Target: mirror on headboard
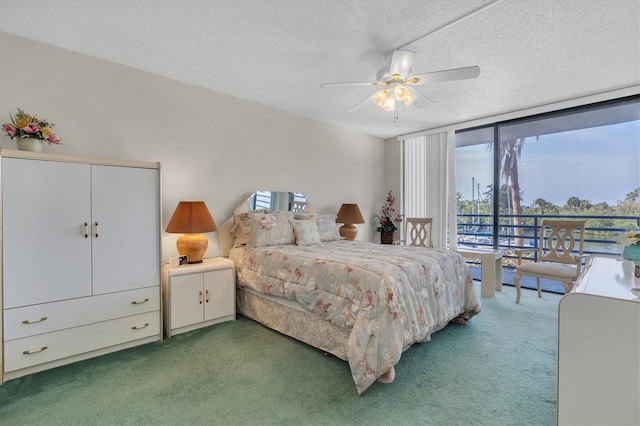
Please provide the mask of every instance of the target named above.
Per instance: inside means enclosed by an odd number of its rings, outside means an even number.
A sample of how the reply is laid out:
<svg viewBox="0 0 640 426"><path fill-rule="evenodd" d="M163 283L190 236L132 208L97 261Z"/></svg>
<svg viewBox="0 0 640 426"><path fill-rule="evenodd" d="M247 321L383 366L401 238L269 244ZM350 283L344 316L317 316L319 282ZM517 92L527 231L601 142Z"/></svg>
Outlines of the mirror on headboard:
<svg viewBox="0 0 640 426"><path fill-rule="evenodd" d="M308 200L304 194L291 192L257 191L246 200L248 211L272 212L279 211L306 212L308 211Z"/></svg>

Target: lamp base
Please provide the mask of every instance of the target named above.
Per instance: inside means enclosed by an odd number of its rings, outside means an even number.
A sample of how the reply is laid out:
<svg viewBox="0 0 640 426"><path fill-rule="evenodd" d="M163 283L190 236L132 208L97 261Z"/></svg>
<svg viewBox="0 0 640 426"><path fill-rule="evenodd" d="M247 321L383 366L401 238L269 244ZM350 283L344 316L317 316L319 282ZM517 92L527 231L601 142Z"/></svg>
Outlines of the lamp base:
<svg viewBox="0 0 640 426"><path fill-rule="evenodd" d="M349 241L353 241L356 237L358 232L357 228L354 225L350 224L345 224L339 228L339 235Z"/></svg>
<svg viewBox="0 0 640 426"><path fill-rule="evenodd" d="M185 234L178 238L176 244L179 255L187 255L189 264L196 263L201 263L208 246L208 239L204 236L200 234Z"/></svg>

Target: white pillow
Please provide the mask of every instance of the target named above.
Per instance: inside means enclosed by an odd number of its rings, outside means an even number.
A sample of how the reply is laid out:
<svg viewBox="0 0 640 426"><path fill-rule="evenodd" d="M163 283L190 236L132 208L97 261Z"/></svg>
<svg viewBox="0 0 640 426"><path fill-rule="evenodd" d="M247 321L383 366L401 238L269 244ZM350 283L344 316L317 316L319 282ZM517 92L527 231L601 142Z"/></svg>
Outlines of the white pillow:
<svg viewBox="0 0 640 426"><path fill-rule="evenodd" d="M246 245L248 240L251 228L249 222L250 216L251 218L251 213L244 212L246 213L241 213L234 216L234 224L230 231L234 235L235 239L235 246Z"/></svg>
<svg viewBox="0 0 640 426"><path fill-rule="evenodd" d="M311 245L320 243L321 241L316 221L312 220L305 219L299 220L294 219L290 222L292 223L296 239L296 244L303 246Z"/></svg>
<svg viewBox="0 0 640 426"><path fill-rule="evenodd" d="M317 226L321 241L325 242L328 241L336 241L341 239L336 222L337 214L315 214Z"/></svg>

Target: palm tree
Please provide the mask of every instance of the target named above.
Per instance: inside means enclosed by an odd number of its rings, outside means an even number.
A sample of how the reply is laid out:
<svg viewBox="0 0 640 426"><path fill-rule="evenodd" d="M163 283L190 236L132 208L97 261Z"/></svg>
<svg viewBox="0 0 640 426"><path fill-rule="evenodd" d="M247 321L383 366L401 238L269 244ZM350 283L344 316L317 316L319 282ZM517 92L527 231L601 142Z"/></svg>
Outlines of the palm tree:
<svg viewBox="0 0 640 426"><path fill-rule="evenodd" d="M501 173L501 177L504 183L508 187L511 200L512 209L514 217L513 221L515 241L516 245L523 245L522 237L523 233L522 225L523 225L522 217L521 194L519 183L518 166L518 160L521 155L524 138L516 138L500 142L499 146L499 150Z"/></svg>

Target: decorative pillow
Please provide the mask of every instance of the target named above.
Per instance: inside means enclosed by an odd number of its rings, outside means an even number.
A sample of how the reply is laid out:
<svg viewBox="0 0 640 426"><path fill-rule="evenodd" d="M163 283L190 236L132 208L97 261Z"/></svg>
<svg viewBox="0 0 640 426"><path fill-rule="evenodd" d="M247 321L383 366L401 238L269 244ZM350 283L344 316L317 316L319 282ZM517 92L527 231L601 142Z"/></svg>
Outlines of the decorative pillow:
<svg viewBox="0 0 640 426"><path fill-rule="evenodd" d="M308 220L315 219L315 217L313 214L301 213L295 213L294 215L294 219L297 220Z"/></svg>
<svg viewBox="0 0 640 426"><path fill-rule="evenodd" d="M230 231L234 235L235 239L235 246L246 245L248 240L251 228L249 222L251 213L241 213L234 216L234 224Z"/></svg>
<svg viewBox="0 0 640 426"><path fill-rule="evenodd" d="M306 219L298 220L294 219L290 222L292 223L296 239L296 244L304 246L308 245L317 244L321 242L317 224L315 220L310 220Z"/></svg>
<svg viewBox="0 0 640 426"><path fill-rule="evenodd" d="M341 240L336 222L337 214L315 214L316 221L320 238L322 242Z"/></svg>
<svg viewBox="0 0 640 426"><path fill-rule="evenodd" d="M295 240L295 235L289 220L293 220L293 215L289 212L276 212L269 214L250 214L249 220L250 230L248 237L247 246L252 247L257 247L273 245L289 244L293 244Z"/></svg>

